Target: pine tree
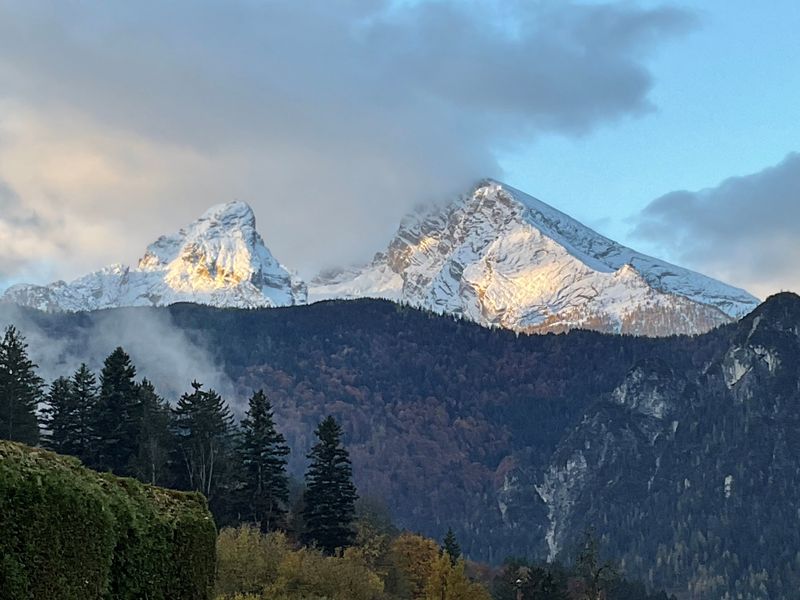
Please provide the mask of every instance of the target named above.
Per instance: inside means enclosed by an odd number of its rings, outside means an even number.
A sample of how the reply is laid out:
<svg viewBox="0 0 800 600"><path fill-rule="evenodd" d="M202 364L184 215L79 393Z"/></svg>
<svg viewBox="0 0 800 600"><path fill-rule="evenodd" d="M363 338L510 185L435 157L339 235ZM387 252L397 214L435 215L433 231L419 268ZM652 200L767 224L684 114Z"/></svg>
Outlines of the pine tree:
<svg viewBox="0 0 800 600"><path fill-rule="evenodd" d="M74 455L71 443L71 435L75 411L72 404L73 400L72 388L70 380L64 377L60 377L51 383L50 387L45 399L46 406L42 412L43 416L43 423L47 431L47 435L43 440L44 445L55 452Z"/></svg>
<svg viewBox="0 0 800 600"><path fill-rule="evenodd" d="M28 358L26 341L12 325L6 329L0 348L0 437L33 445L37 444L39 439L39 429L36 412L38 404L42 398L43 380L34 372L37 366Z"/></svg>
<svg viewBox="0 0 800 600"><path fill-rule="evenodd" d="M92 464L96 454L97 438L94 428L94 423L97 412L97 406L99 401L97 380L95 375L85 363L80 365L70 380L70 389L72 396L71 404L74 411L71 426L69 447L70 453L78 457L87 464Z"/></svg>
<svg viewBox="0 0 800 600"><path fill-rule="evenodd" d="M140 417L138 452L134 462L133 473L139 480L156 485L163 485L166 481L172 440L170 431L171 417L171 411L168 403L156 393L154 386L148 379L144 378L138 386Z"/></svg>
<svg viewBox="0 0 800 600"><path fill-rule="evenodd" d="M102 469L109 469L117 474L124 475L130 474L133 460L137 453L140 406L139 394L135 379L136 372L129 356L122 348L118 347L106 358L101 375L101 389L93 426L96 436L97 446L96 467Z"/></svg>
<svg viewBox="0 0 800 600"><path fill-rule="evenodd" d="M449 527L443 541L442 551L448 555L452 565L455 566L456 563L461 556L462 552L452 528Z"/></svg>
<svg viewBox="0 0 800 600"><path fill-rule="evenodd" d="M242 469L241 493L246 511L254 521L259 523L262 531L268 532L284 525L289 497L288 479L286 472L286 457L289 453L289 449L282 434L276 431L272 408L263 391L259 390L249 399L249 409L241 423L242 439L239 451Z"/></svg>
<svg viewBox="0 0 800 600"><path fill-rule="evenodd" d="M351 544L354 537L352 526L354 514L354 506L357 495L352 479L352 470L348 452L341 444L341 428L332 416L328 416L315 431L318 441L307 456L311 461L306 474L306 488L304 513L307 541L316 545L330 555L338 548L346 547Z"/></svg>
<svg viewBox="0 0 800 600"><path fill-rule="evenodd" d="M233 417L228 406L220 396L213 390L204 391L200 382L192 381L193 392L182 395L173 411L173 426L176 440L178 459L183 466L181 479L186 488L202 492L211 503L223 488L224 484L225 467L229 461L233 431Z"/></svg>

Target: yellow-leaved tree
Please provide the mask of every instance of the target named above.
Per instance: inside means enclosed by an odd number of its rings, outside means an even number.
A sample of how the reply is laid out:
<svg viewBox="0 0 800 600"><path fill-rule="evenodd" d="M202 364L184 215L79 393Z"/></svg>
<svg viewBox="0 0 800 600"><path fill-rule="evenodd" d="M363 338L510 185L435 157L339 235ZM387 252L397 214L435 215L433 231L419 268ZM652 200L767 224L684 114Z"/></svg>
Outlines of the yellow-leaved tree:
<svg viewBox="0 0 800 600"><path fill-rule="evenodd" d="M465 561L460 559L453 563L447 552L442 552L434 561L425 588L424 600L491 600L491 596L483 586L470 580L466 573Z"/></svg>

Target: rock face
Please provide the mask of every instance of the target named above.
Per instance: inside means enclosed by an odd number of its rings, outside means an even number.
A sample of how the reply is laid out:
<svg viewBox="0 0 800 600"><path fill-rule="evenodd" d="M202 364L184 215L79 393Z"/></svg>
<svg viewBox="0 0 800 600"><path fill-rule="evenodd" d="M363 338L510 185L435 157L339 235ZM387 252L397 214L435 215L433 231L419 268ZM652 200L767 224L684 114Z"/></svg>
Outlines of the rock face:
<svg viewBox="0 0 800 600"><path fill-rule="evenodd" d="M310 300L367 297L392 299L437 312L463 316L487 326L499 326L522 332L562 331L575 328L653 336L700 333L742 316L757 306L757 299L745 291L639 253L606 238L538 200L501 183L491 180L480 183L475 190L446 206L406 217L387 249L366 266L322 274L310 282Z"/></svg>
<svg viewBox="0 0 800 600"><path fill-rule="evenodd" d="M560 554L583 528L598 526L630 571L640 570L652 585L665 584L685 598L760 598L787 597L786 583L798 577L784 568L798 543L797 533L785 531L785 523L795 518L800 502L796 479L800 471L796 459L800 444L797 410L800 394L800 298L790 293L774 296L708 347L717 346L696 369L678 369L671 360L646 361L634 368L610 396L591 406L571 432L561 440L536 488L548 511L548 545L551 558ZM697 357L707 353L697 348Z"/></svg>
<svg viewBox="0 0 800 600"><path fill-rule="evenodd" d="M83 311L126 306L160 306L180 302L193 302L215 306L248 308L292 305L306 302L306 286L273 257L256 229L255 217L250 206L243 202L236 201L211 207L201 218L174 234L161 237L149 246L136 267L113 265L68 283L61 281L45 286L21 284L8 288L2 300L47 311Z"/></svg>

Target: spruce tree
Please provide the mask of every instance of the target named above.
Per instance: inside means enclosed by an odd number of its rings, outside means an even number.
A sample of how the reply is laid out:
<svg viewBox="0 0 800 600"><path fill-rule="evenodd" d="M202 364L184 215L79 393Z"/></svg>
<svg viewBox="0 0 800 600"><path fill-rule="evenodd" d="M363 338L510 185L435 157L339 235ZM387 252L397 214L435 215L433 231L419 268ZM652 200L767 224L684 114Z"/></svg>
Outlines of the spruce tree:
<svg viewBox="0 0 800 600"><path fill-rule="evenodd" d="M72 387L70 380L64 377L60 377L51 383L50 387L45 399L46 406L42 412L43 416L43 423L47 433L43 440L43 444L48 448L58 453L74 455L74 450L71 444L71 433L73 428L74 414Z"/></svg>
<svg viewBox="0 0 800 600"><path fill-rule="evenodd" d="M230 459L233 431L233 417L227 404L213 389L204 391L200 382L192 381L193 392L182 395L173 411L173 426L177 448L178 460L182 466L180 478L186 488L202 492L210 502L214 501L218 493L224 489L224 479L226 467Z"/></svg>
<svg viewBox="0 0 800 600"><path fill-rule="evenodd" d="M306 541L316 545L326 553L331 554L337 549L349 546L354 538L352 523L354 516L354 505L357 498L356 490L352 480L352 470L348 452L341 444L342 429L333 417L329 415L318 427L315 432L318 440L307 456L311 461L305 477L306 483L305 504L303 512L306 526Z"/></svg>
<svg viewBox="0 0 800 600"><path fill-rule="evenodd" d="M137 453L140 406L139 394L135 379L136 372L129 356L122 348L118 347L106 358L101 374L101 389L93 426L96 435L97 447L96 466L101 469L109 469L117 474L124 475L130 474L133 460Z"/></svg>
<svg viewBox="0 0 800 600"><path fill-rule="evenodd" d="M263 391L259 390L253 394L249 401L249 409L241 423L242 437L239 451L242 470L240 489L246 514L255 522L259 523L262 531L267 532L283 526L289 499L289 491L286 466L289 449L282 434L276 431L272 408Z"/></svg>
<svg viewBox="0 0 800 600"><path fill-rule="evenodd" d="M36 411L42 396L43 380L34 372L37 366L28 358L26 341L12 325L5 330L3 339L0 343L0 437L33 445L37 444L39 439L39 429Z"/></svg>
<svg viewBox="0 0 800 600"><path fill-rule="evenodd" d="M449 528L443 540L442 551L448 554L450 561L454 567L456 563L461 556L462 552L452 528Z"/></svg>
<svg viewBox="0 0 800 600"><path fill-rule="evenodd" d="M140 423L138 445L138 453L134 462L133 474L142 481L156 485L162 485L166 484L169 457L171 446L171 436L170 432L171 414L169 404L157 394L153 385L148 379L144 378L138 386L139 402L139 419Z"/></svg>
<svg viewBox="0 0 800 600"><path fill-rule="evenodd" d="M98 396L98 388L96 376L83 362L73 375L70 381L70 389L72 396L71 404L74 411L69 439L70 454L77 456L87 464L93 464L96 455L97 437L94 427L94 422L97 414Z"/></svg>

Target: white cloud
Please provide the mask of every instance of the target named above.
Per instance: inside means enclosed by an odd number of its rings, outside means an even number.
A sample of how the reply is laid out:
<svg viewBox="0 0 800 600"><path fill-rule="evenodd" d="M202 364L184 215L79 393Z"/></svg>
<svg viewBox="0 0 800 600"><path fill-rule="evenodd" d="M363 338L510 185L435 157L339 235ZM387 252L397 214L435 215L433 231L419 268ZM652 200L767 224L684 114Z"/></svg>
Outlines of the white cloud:
<svg viewBox="0 0 800 600"><path fill-rule="evenodd" d="M537 2L435 1L406 4L352 0L319 3L230 1L32 3L19 1L0 2L0 176L14 189L23 207L42 218L37 245L0 246L0 257L19 255L32 263L15 266L17 278L30 274L30 264L47 264L67 278L114 260L132 261L151 239L192 219L211 204L237 197L253 204L265 239L282 262L306 270L363 257L382 246L408 207L459 190L483 176L499 176L492 149L528 141L545 131L581 136L601 124L648 111L651 77L644 63L647 52L666 37L684 31L693 21L684 11L668 8L646 9L629 2L595 5L564 1Z"/></svg>

